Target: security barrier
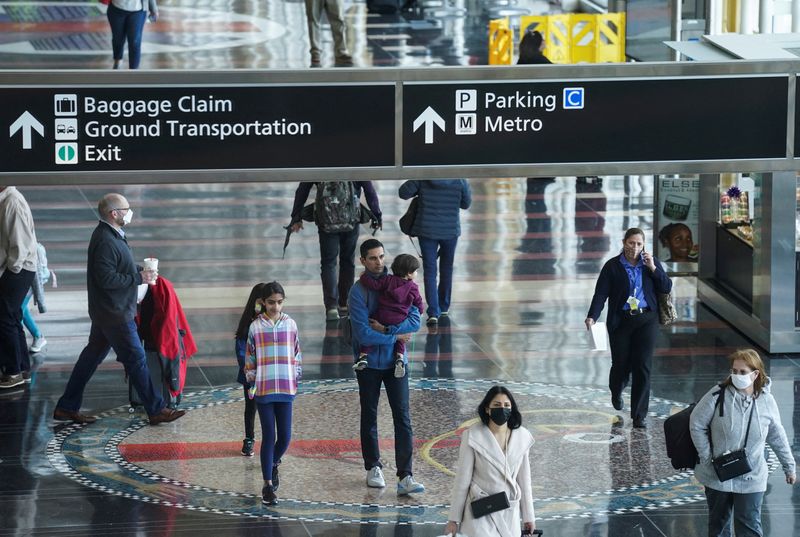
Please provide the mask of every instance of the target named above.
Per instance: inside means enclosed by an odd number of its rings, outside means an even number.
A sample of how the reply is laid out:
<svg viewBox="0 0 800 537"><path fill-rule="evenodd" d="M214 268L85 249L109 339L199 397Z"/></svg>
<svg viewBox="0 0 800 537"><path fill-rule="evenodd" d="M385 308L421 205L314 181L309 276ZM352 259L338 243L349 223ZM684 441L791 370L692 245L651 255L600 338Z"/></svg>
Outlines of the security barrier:
<svg viewBox="0 0 800 537"><path fill-rule="evenodd" d="M625 62L625 13L594 14L565 14L542 16L520 16L519 42L527 29L541 31L546 43L545 55L554 63L566 64L573 63ZM489 65L510 65L513 61L513 49L507 48L506 35L509 41L513 41L513 34L507 19L490 21L489 49Z"/></svg>
<svg viewBox="0 0 800 537"><path fill-rule="evenodd" d="M499 19L490 21L489 32L489 65L510 65L513 60L513 32L509 24L509 18L504 19Z"/></svg>

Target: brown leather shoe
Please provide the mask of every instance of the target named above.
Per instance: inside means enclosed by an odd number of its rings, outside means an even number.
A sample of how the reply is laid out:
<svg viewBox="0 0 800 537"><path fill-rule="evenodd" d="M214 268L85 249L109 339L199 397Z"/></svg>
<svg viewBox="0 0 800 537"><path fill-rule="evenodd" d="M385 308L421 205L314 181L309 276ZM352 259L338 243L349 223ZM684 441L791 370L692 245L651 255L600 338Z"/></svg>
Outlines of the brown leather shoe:
<svg viewBox="0 0 800 537"><path fill-rule="evenodd" d="M94 416L84 415L77 411L72 411L59 408L55 408L53 415L53 419L59 421L70 421L81 424L88 424L93 423L98 419Z"/></svg>
<svg viewBox="0 0 800 537"><path fill-rule="evenodd" d="M156 425L160 423L165 423L174 421L183 416L187 412L184 410L180 410L172 409L165 407L159 413L155 415L149 416L149 421L150 425Z"/></svg>

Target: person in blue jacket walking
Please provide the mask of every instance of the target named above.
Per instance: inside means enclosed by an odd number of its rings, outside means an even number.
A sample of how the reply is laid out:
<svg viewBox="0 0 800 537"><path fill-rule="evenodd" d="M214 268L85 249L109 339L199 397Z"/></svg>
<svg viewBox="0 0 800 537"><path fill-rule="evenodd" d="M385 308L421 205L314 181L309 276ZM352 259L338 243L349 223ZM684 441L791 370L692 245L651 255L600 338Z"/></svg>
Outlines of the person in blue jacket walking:
<svg viewBox="0 0 800 537"><path fill-rule="evenodd" d="M423 492L425 487L412 477L413 434L410 415L407 355L403 356L405 371L402 377L395 377L395 344L397 340L408 342L420 326L420 312L412 305L405 320L396 325L384 326L372 319L378 307L379 291L367 289L357 280L348 294L353 357L357 357L361 348L368 345L367 367L356 372L359 390L361 416L360 421L360 439L368 487L382 488L386 486L380 459L377 420L381 387L383 383L392 413L395 439L395 458L398 478L397 495L404 495ZM381 242L375 239L368 239L360 245L360 261L369 276L377 279L387 277L388 272L384 264L384 248Z"/></svg>
<svg viewBox="0 0 800 537"><path fill-rule="evenodd" d="M424 181L416 180L407 181L399 187L399 195L401 199L419 198L417 211L412 228L412 236L418 236L423 262L425 302L427 303L427 326L437 326L439 317L448 315L451 301L454 258L458 239L461 233L460 220L460 210L467 210L471 205L471 192L468 182L462 179ZM437 257L439 261L437 271ZM437 272L439 281L437 286Z"/></svg>

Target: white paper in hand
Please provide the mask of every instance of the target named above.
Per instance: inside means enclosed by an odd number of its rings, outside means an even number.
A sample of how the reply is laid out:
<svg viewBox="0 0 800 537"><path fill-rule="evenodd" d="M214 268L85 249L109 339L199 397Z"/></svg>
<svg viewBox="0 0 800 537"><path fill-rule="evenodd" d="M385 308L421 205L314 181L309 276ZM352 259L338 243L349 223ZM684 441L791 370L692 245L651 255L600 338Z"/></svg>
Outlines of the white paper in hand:
<svg viewBox="0 0 800 537"><path fill-rule="evenodd" d="M591 327L591 338L592 350L597 351L608 351L609 347L609 340L605 322L596 322Z"/></svg>

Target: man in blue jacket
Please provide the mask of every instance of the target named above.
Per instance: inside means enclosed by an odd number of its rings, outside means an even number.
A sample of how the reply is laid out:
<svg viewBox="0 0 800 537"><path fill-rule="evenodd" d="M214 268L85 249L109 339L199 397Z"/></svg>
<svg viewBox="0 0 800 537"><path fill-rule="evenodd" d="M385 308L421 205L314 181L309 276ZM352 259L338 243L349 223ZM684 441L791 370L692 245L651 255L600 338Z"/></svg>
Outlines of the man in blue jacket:
<svg viewBox="0 0 800 537"><path fill-rule="evenodd" d="M386 486L381 467L377 425L378 406L383 383L393 416L395 440L395 456L398 478L397 495L424 492L424 486L414 480L412 472L413 435L410 417L407 356L403 356L406 373L402 378L394 378L395 360L393 349L397 338L407 342L420 326L420 312L412 306L405 321L395 326L383 326L370 318L378 306L378 292L366 289L357 281L350 290L348 300L352 333L352 352L357 357L362 345L370 346L371 350L367 358L368 364L366 369L356 372L359 388L361 414L360 431L362 454L367 472L367 486L380 489ZM360 261L371 277L380 278L387 276L387 270L384 264L384 249L382 243L375 239L368 239L360 246Z"/></svg>
<svg viewBox="0 0 800 537"><path fill-rule="evenodd" d="M153 385L135 320L137 304L137 289L140 284L155 282L156 272L136 265L123 228L132 222L133 210L123 195L112 193L104 196L98 204L99 222L92 235L88 250L87 287L89 316L92 321L88 343L81 353L74 367L64 393L57 403L53 416L55 420L92 424L98 418L80 413L85 386L112 348L123 365L132 385L142 399L151 425L173 421L184 415L186 411L167 408L164 401Z"/></svg>

